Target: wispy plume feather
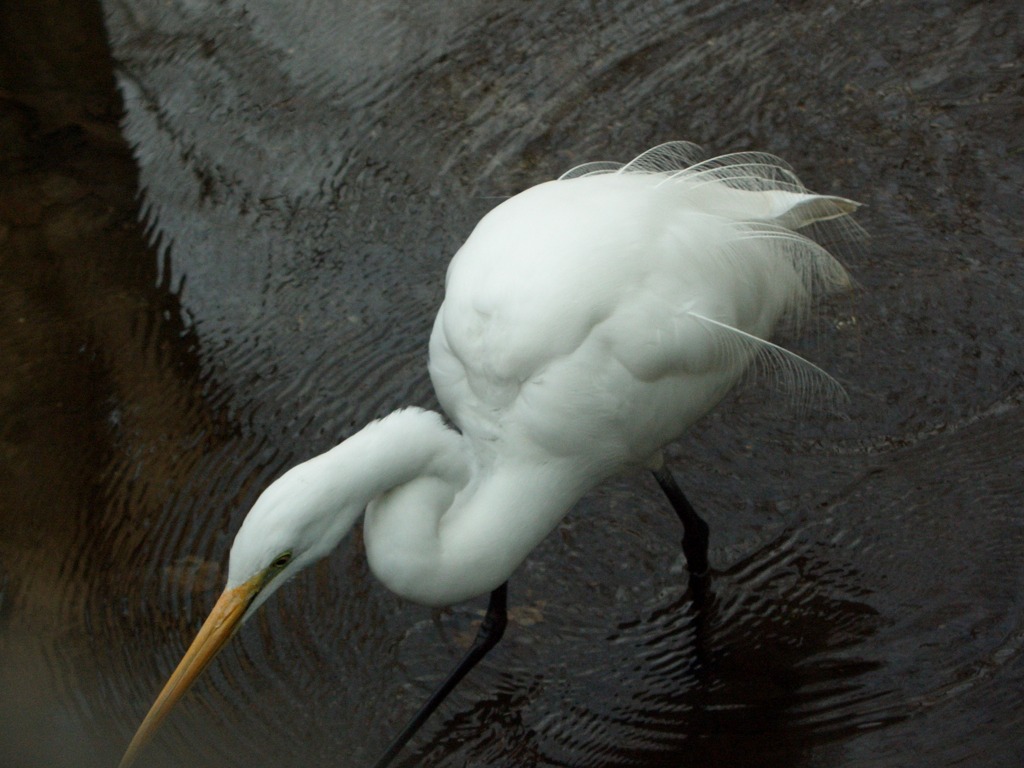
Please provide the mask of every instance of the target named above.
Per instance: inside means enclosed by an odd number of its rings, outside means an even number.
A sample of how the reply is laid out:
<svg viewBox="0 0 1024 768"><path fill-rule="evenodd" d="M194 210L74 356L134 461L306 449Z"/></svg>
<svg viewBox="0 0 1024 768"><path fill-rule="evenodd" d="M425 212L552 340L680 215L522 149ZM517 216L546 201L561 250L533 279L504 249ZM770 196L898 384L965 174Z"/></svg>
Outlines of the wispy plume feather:
<svg viewBox="0 0 1024 768"><path fill-rule="evenodd" d="M699 147L689 142L670 142L652 148L626 164L604 161L587 163L571 169L559 178L566 179L602 174L643 174L661 177L657 185L669 188L692 208L736 221L739 233L731 247L722 248L717 258L741 261L752 253L769 253L793 271L784 313L778 320L782 328L793 331L805 328L812 316L812 308L817 298L851 288L852 279L830 250L844 250L864 238L864 231L848 217L860 204L841 197L814 194L806 189L788 163L772 155L758 152L741 152L707 158ZM724 365L746 366L749 373L772 386L797 406L837 409L848 399L841 385L819 367L782 347L710 317L690 313L712 337L714 351ZM743 245L755 243L760 247L751 250Z"/></svg>

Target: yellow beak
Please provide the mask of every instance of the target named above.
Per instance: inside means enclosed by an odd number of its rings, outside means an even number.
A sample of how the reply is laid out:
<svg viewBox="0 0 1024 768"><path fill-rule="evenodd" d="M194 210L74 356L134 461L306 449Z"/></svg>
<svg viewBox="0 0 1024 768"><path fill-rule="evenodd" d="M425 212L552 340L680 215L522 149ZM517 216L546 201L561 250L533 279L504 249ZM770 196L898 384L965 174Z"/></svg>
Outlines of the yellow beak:
<svg viewBox="0 0 1024 768"><path fill-rule="evenodd" d="M150 739L174 705L187 691L202 672L239 628L246 610L265 583L262 574L237 587L226 591L220 597L186 653L158 696L133 738L119 764L119 768L127 768L132 765L140 751Z"/></svg>

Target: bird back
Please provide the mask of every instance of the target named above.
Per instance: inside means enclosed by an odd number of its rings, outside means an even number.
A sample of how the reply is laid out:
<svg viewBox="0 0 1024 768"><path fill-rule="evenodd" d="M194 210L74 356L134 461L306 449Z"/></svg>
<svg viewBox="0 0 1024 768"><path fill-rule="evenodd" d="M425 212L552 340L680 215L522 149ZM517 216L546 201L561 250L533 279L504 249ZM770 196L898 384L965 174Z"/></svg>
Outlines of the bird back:
<svg viewBox="0 0 1024 768"><path fill-rule="evenodd" d="M698 161L694 145L677 142L653 148L629 163L591 162L505 201L482 220L449 266L445 298L431 340L431 373L442 405L465 433L494 441L513 423L521 441L535 428L547 450L575 451L576 441L619 432L624 436L614 456L647 450L650 439L633 439L632 433L671 440L709 409L752 367L769 373L774 384L803 399L841 399L842 388L820 369L767 340L781 323L805 321L815 297L849 286L847 271L824 247L800 231L834 222L833 233L846 240L857 228L842 223L857 205L846 199L809 193L785 164L769 155L745 153ZM663 429L629 429L626 420L644 424L660 419Z"/></svg>

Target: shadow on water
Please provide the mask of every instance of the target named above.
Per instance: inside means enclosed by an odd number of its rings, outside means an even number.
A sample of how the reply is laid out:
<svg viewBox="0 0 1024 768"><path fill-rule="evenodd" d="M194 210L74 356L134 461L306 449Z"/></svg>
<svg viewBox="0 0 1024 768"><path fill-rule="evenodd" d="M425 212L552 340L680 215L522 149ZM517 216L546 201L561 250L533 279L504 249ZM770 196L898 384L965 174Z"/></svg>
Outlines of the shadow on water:
<svg viewBox="0 0 1024 768"><path fill-rule="evenodd" d="M544 699L551 682L527 671L497 680L494 693L439 725L429 745L407 758L403 766L430 765L447 758L464 765L729 766L812 765L813 748L901 720L908 715L885 709L884 698L892 691L870 690L869 674L883 669L884 661L859 656L885 619L866 602L838 597L854 573L839 573L826 562L817 561L788 542L776 542L713 576L708 601L702 609L695 608L690 591L620 625L600 640L600 671L587 668L587 651L575 657L572 682L565 681L564 706L538 726L529 714L533 698Z"/></svg>
<svg viewBox="0 0 1024 768"><path fill-rule="evenodd" d="M120 111L99 10L94 4L8 4L0 16L3 46L0 92L0 283L4 300L0 303L2 390L0 541L0 690L0 763L13 766L109 764L113 752L109 744L110 664L125 654L123 629L142 606L126 598L131 592L145 593L153 575L140 567L170 497L187 485L188 472L237 432L210 403L217 388L202 381L197 338L186 321L166 269L160 280L155 250L147 246L137 203L137 168L116 126ZM197 543L180 531L187 549ZM156 629L184 631L179 625Z"/></svg>
<svg viewBox="0 0 1024 768"><path fill-rule="evenodd" d="M904 764L1018 766L1024 758L1024 596L1021 439L1024 435L1024 282L1020 270L1022 28L1018 12L999 2L809 8L732 2L552 4L502 7L466 0L435 14L413 4L105 2L18 1L0 4L0 713L0 764L20 767L112 765L218 592L233 532L259 490L280 471L400 404L433 405L423 353L447 260L479 216L502 198L586 159L622 159L663 139L690 138L714 151L766 149L786 157L810 187L859 199L874 244L850 264L862 293L836 303L803 351L842 379L852 395L848 420L784 414L745 391L672 449L671 464L712 528L712 596L702 612L692 610L675 521L650 483L627 477L591 493L512 579L510 631L409 746L404 765L569 766L887 766ZM170 718L146 755L147 765L361 765L371 762L471 638L482 605L472 602L437 615L394 599L368 574L358 535L268 603Z"/></svg>

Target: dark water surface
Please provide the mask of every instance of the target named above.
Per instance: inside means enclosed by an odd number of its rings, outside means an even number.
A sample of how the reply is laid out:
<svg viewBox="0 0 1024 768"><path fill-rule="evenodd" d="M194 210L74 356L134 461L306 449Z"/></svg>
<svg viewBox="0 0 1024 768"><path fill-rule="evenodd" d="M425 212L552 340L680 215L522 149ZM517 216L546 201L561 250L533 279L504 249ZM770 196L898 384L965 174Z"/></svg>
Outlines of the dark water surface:
<svg viewBox="0 0 1024 768"><path fill-rule="evenodd" d="M706 419L671 452L677 476L712 524L713 603L697 618L687 597L676 522L648 477L626 477L589 495L511 580L512 619L506 639L430 721L405 754L407 766L1018 766L1024 763L1024 297L1021 212L1024 181L1024 24L1012 3L555 3L247 2L10 0L0 11L0 766L112 766L220 590L228 547L245 510L274 476L400 404L434 405L425 367L426 342L448 259L479 217L501 199L587 159L625 159L666 139L689 138L713 152L760 148L786 157L810 188L860 199L871 245L848 260L860 290L829 305L817 334L794 345L843 381L852 397L845 419L790 412L748 389ZM358 532L331 558L285 587L238 636L167 722L145 756L147 766L363 766L372 761L468 641L484 602L437 614L394 598L368 574Z"/></svg>

